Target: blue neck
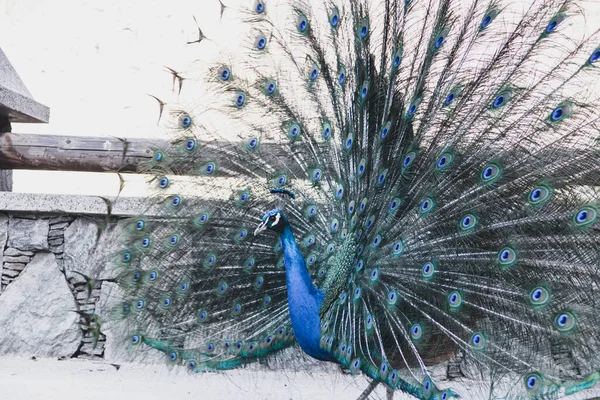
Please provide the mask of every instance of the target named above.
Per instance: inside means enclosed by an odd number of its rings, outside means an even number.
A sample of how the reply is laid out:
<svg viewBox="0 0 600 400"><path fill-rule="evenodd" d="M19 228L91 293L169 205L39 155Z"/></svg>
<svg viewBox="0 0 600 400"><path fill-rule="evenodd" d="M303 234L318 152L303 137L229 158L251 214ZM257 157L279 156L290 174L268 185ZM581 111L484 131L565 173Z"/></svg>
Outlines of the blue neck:
<svg viewBox="0 0 600 400"><path fill-rule="evenodd" d="M305 353L318 360L329 360L327 353L320 348L320 321L319 312L323 298L323 293L313 284L302 255L296 243L289 224L286 224L280 236L282 243L286 272L286 278L288 297L288 304L292 325L297 341Z"/></svg>

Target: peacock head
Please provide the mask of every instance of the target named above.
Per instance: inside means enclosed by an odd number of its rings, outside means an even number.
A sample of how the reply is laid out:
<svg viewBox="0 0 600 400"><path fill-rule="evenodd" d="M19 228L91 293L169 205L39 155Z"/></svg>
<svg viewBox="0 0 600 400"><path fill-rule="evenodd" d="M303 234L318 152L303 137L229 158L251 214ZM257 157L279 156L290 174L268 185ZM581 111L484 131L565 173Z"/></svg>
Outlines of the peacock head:
<svg viewBox="0 0 600 400"><path fill-rule="evenodd" d="M254 234L255 236L262 232L266 230L270 230L274 231L278 233L282 233L284 229L285 225L287 225L287 219L281 210L277 209L267 211L264 215L261 222L255 230Z"/></svg>

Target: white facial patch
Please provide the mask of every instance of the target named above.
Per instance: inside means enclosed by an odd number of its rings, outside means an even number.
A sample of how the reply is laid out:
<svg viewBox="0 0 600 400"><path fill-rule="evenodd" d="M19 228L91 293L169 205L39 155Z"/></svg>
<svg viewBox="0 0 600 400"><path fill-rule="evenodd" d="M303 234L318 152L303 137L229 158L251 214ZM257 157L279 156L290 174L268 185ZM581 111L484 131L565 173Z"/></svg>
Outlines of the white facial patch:
<svg viewBox="0 0 600 400"><path fill-rule="evenodd" d="M276 226L278 223L280 219L280 215L282 214L278 213L276 214L276 218L275 220L271 226Z"/></svg>

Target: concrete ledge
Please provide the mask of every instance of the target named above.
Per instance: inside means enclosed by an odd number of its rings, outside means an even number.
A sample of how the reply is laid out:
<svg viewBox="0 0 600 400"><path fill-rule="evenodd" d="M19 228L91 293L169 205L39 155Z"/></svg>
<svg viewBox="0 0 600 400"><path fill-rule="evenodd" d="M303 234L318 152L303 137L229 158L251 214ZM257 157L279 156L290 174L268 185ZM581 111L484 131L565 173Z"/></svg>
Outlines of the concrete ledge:
<svg viewBox="0 0 600 400"><path fill-rule="evenodd" d="M117 216L132 216L137 214L144 199L124 197L115 202L114 199L105 199L100 197L94 196L53 195L43 194L32 194L5 192L0 192L0 211L36 213L73 214L96 215L108 215L110 201L114 201L112 212L111 214Z"/></svg>
<svg viewBox="0 0 600 400"><path fill-rule="evenodd" d="M32 99L19 94L8 89L0 85L0 115L8 116L9 121L13 123L17 122L22 123L48 123L50 111L48 107Z"/></svg>
<svg viewBox="0 0 600 400"><path fill-rule="evenodd" d="M0 115L7 116L11 122L36 123L36 122L47 123L49 120L49 115L50 111L48 107L34 100L15 70L2 50L0 48Z"/></svg>

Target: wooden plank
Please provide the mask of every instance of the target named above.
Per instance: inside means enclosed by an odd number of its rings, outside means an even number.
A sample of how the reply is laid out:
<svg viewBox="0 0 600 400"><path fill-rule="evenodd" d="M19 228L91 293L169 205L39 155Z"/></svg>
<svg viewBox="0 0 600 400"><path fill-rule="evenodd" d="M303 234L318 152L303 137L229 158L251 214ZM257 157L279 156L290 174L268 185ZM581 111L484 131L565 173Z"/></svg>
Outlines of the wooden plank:
<svg viewBox="0 0 600 400"><path fill-rule="evenodd" d="M140 163L149 161L152 156L151 147L165 145L161 140L135 139L122 139L111 137L87 137L65 136L22 134L5 132L0 134L0 169L23 169L73 171L102 172L135 172Z"/></svg>
<svg viewBox="0 0 600 400"><path fill-rule="evenodd" d="M151 148L164 148L169 145L167 141L156 139L122 139L114 137L92 137L24 134L6 132L0 134L0 170L24 169L35 170L136 173L141 165L151 160L154 155ZM198 175L201 165L207 160L212 160L227 166L225 170L217 170L216 176L226 176L244 172L247 166L228 162L227 158L235 157L235 150L243 146L241 142L222 142L212 141L198 144L202 150L202 157L191 162L174 166L171 173L182 175ZM285 143L261 143L259 156L274 166L283 165L282 169L300 176L304 173L296 163L288 163L291 146ZM550 154L541 153L537 156L554 159L570 156L572 149L549 149ZM595 187L600 186L600 177L591 169L581 181ZM317 149L317 153L327 152L327 145ZM316 154L317 159L326 159L320 154Z"/></svg>
<svg viewBox="0 0 600 400"><path fill-rule="evenodd" d="M152 160L153 154L152 148L165 148L170 145L167 140L141 138L137 139L124 139L113 137L97 137L19 134L7 132L0 134L0 169L20 169L66 171L136 173L141 165ZM215 140L197 143L201 150L198 157L169 166L171 173L182 175L198 175L203 164L208 161L213 161L220 165L227 165L227 168L218 168L215 176L225 176L245 170L247 165L228 162L245 146L242 142L220 142ZM285 143L261 143L259 152L263 158L269 158L273 165L289 172L304 174L297 163L287 163L290 145Z"/></svg>

